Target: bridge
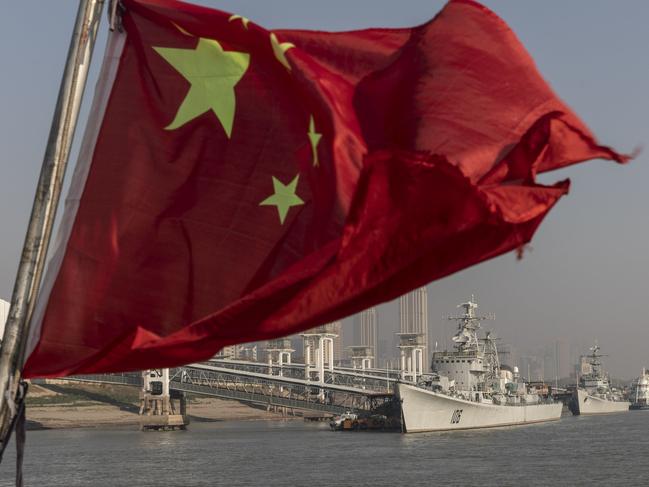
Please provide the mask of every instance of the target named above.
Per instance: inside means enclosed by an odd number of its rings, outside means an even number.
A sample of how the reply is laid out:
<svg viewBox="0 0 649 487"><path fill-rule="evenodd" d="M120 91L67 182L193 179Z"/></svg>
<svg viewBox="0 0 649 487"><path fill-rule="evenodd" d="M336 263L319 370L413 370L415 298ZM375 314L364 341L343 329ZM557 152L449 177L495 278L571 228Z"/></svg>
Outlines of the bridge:
<svg viewBox="0 0 649 487"><path fill-rule="evenodd" d="M224 359L215 359L205 362L170 369L170 387L174 390L232 400L265 407L339 414L349 411L362 412L388 407L393 400L393 385L398 380L399 370L335 368L325 371L321 380L308 379L307 368L304 364L285 364L281 366L254 362ZM71 381L103 383L142 387L142 375L139 371L134 373L80 375L64 378Z"/></svg>

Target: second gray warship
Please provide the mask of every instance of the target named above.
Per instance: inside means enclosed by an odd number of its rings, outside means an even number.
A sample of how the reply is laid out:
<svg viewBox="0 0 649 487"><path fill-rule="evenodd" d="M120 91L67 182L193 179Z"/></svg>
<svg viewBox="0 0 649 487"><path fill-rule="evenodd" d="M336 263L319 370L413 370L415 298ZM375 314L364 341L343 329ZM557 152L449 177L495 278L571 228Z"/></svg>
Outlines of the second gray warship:
<svg viewBox="0 0 649 487"><path fill-rule="evenodd" d="M604 356L599 353L600 347L596 344L590 348L592 353L587 356L591 371L587 374L582 375L574 392L569 405L571 412L576 415L601 414L628 411L630 403L623 398L622 394L610 385L610 380L607 374L603 371L601 362L599 359Z"/></svg>

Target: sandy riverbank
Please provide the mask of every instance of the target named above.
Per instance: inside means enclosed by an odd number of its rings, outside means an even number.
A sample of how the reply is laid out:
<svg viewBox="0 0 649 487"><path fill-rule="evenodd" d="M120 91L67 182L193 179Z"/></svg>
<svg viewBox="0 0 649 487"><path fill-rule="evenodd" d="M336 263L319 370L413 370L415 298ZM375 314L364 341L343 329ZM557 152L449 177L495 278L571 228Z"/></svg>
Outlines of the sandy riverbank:
<svg viewBox="0 0 649 487"><path fill-rule="evenodd" d="M74 384L37 386L32 384L29 391L26 411L29 429L82 428L133 428L139 425L139 398L137 389L124 386L103 386L87 384ZM188 403L188 413L192 422L243 420L281 420L286 418L278 413L270 412L233 401L202 397L190 397Z"/></svg>

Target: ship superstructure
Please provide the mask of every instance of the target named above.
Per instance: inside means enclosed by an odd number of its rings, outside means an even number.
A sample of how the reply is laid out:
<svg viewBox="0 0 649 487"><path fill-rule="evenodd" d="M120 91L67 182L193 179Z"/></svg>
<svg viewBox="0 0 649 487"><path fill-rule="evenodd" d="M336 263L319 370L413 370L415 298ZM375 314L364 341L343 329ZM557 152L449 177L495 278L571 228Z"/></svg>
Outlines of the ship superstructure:
<svg viewBox="0 0 649 487"><path fill-rule="evenodd" d="M599 353L601 348L596 344L590 348L592 353L587 356L587 361L590 366L590 372L581 376L570 403L570 409L574 415L597 414L601 414L617 412L628 411L630 403L623 398L622 393L611 386L609 376L604 372L600 358L606 356Z"/></svg>
<svg viewBox="0 0 649 487"><path fill-rule="evenodd" d="M402 417L405 431L409 432L477 428L523 424L560 419L562 407L561 403L547 402L535 393L530 393L515 367L511 369L501 366L495 338L489 332L481 339L478 334L482 321L493 317L487 316L477 316L476 311L478 306L473 297L469 301L458 306L464 309L462 316L448 318L458 322L458 330L452 338L454 349L450 351L437 351L432 354L431 373L422 376L417 383L400 382L397 386L397 392L402 403Z"/></svg>
<svg viewBox="0 0 649 487"><path fill-rule="evenodd" d="M649 374L644 367L642 373L632 384L631 391L629 398L631 402L630 409L634 410L645 409L649 409Z"/></svg>

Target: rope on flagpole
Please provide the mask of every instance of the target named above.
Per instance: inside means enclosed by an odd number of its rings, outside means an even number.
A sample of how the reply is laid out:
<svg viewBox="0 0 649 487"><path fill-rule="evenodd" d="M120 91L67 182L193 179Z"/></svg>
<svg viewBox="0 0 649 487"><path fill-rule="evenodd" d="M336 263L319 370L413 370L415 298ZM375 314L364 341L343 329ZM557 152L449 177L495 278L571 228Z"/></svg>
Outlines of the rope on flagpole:
<svg viewBox="0 0 649 487"><path fill-rule="evenodd" d="M115 31L122 32L123 30L121 19L122 19L122 15L125 10L125 8L121 1L122 0L110 0L108 12L109 26L110 31Z"/></svg>
<svg viewBox="0 0 649 487"><path fill-rule="evenodd" d="M16 430L16 487L23 487L23 472L22 468L24 453L24 447L26 439L25 430L25 425L26 421L25 414L25 399L28 388L28 383L24 381L20 381L16 389L17 393L15 398L11 397L7 401L12 412L12 417L9 431ZM8 441L0 444L0 462L2 460Z"/></svg>

